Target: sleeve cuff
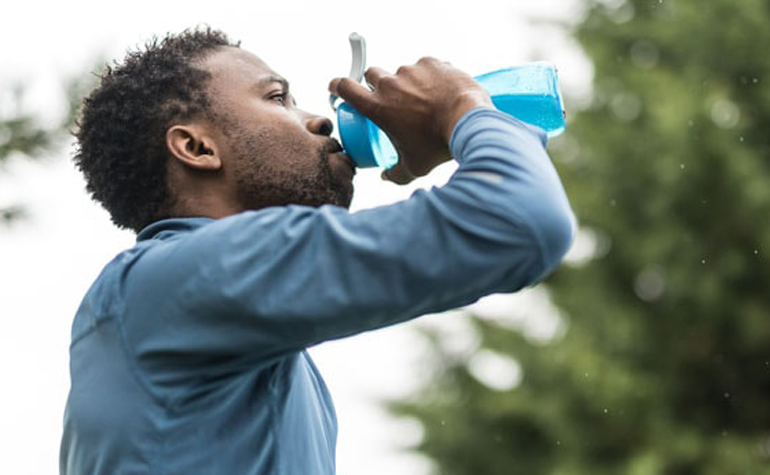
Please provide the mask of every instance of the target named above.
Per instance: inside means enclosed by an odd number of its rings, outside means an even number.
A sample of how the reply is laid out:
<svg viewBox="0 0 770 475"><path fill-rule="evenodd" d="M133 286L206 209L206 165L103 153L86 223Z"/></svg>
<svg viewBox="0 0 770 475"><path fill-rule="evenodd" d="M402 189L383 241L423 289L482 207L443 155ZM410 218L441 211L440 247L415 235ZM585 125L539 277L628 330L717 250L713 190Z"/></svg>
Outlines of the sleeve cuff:
<svg viewBox="0 0 770 475"><path fill-rule="evenodd" d="M449 147L453 157L460 163L463 163L465 159L463 152L465 144L469 138L473 136L474 125L481 121L487 120L496 121L501 121L527 131L539 137L544 147L547 145L548 139L546 132L540 128L523 122L510 115L500 111L494 107L486 106L472 108L462 116L455 125L449 141Z"/></svg>

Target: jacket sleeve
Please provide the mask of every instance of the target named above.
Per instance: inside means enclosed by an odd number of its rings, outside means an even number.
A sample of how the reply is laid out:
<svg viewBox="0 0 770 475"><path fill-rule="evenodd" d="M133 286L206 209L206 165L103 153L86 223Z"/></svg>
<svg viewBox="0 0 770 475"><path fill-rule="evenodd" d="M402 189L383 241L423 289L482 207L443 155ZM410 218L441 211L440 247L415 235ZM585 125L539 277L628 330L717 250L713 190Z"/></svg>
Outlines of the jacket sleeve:
<svg viewBox="0 0 770 475"><path fill-rule="evenodd" d="M243 213L213 222L193 232L148 247L128 264L122 278L126 332L139 354L172 358L182 355L249 355L249 359L263 359L334 339L408 320L417 316L468 304L489 293L514 291L537 282L555 268L570 245L575 222L561 184L545 150L546 134L495 110L481 107L468 112L457 124L449 145L460 166L445 186L416 192L409 199L392 205L351 213L339 207L325 206L318 209L290 206Z"/></svg>

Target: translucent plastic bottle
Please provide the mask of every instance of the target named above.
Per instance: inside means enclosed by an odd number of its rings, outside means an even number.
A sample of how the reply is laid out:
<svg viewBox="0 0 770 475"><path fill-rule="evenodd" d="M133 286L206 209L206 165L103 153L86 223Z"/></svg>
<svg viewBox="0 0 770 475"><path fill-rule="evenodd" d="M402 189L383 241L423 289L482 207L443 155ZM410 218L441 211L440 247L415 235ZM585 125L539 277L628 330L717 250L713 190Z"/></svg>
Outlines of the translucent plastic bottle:
<svg viewBox="0 0 770 475"><path fill-rule="evenodd" d="M520 66L503 69L478 76L475 78L489 93L496 108L524 122L540 127L552 138L565 130L565 115L562 101L559 91L556 67L548 63L536 62ZM337 118L342 144L346 152L359 167L378 167L389 168L396 164L398 159L397 153L387 135L372 122L347 103L343 102L337 107Z"/></svg>

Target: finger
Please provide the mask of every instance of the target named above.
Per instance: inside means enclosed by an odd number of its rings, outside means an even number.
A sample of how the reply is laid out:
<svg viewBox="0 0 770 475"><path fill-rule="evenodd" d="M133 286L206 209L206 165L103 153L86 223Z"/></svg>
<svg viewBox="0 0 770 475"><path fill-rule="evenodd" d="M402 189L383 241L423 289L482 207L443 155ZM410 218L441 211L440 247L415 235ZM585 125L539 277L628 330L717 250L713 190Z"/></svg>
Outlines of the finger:
<svg viewBox="0 0 770 475"><path fill-rule="evenodd" d="M388 76L392 76L388 72L381 68L377 67L371 67L366 70L364 76L367 83L375 89L377 89L379 83L382 78Z"/></svg>
<svg viewBox="0 0 770 475"><path fill-rule="evenodd" d="M374 105L373 93L368 89L362 85L348 78L334 78L329 85L329 91L348 102L359 111L366 115L373 109Z"/></svg>
<svg viewBox="0 0 770 475"><path fill-rule="evenodd" d="M407 184L414 180L416 177L409 172L403 165L402 162L398 162L396 165L389 169L384 170L381 175L382 179L401 185Z"/></svg>
<svg viewBox="0 0 770 475"><path fill-rule="evenodd" d="M429 64L437 66L443 64L445 65L449 63L443 61L431 56L425 56L420 58L417 62L417 64Z"/></svg>

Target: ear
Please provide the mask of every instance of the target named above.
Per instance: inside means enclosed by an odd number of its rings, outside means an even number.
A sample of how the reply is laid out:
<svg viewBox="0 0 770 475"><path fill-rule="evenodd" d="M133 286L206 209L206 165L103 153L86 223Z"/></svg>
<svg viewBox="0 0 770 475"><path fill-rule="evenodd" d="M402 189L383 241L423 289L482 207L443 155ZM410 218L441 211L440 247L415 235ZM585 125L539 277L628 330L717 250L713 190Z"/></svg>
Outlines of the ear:
<svg viewBox="0 0 770 475"><path fill-rule="evenodd" d="M218 151L218 147L211 135L203 125L197 124L190 124L186 125L176 125L169 128L166 133L166 144L170 154L184 165L201 171L215 171L221 169L222 161Z"/></svg>

